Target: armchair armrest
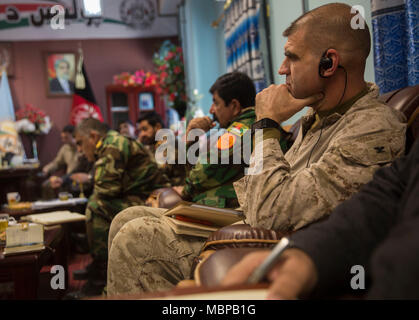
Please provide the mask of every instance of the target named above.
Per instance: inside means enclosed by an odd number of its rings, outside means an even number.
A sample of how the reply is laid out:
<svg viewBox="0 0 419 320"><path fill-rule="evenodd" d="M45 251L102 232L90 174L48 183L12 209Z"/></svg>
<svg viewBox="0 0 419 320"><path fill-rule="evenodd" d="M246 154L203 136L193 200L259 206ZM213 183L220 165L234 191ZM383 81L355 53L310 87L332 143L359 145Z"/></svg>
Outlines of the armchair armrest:
<svg viewBox="0 0 419 320"><path fill-rule="evenodd" d="M161 188L153 191L150 195L146 201L146 205L148 206L160 208L165 208L169 209L171 208L181 201L182 201L182 199L178 193L171 188Z"/></svg>

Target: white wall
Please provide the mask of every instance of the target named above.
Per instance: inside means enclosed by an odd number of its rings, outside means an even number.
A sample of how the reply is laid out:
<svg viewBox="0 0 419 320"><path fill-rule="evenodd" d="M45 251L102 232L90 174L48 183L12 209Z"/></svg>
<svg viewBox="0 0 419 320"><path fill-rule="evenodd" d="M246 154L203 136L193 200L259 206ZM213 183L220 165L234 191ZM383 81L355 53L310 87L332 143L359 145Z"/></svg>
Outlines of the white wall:
<svg viewBox="0 0 419 320"><path fill-rule="evenodd" d="M277 69L278 70L284 57L283 53L284 49L283 48L287 40L282 36L282 32L297 18L303 13L303 1L299 0L268 0L270 8L270 29L271 35L272 61L275 77L274 79L276 84L285 83L285 76L281 76L277 74ZM370 0L341 0L340 2L353 6L354 5L360 5L364 7L365 11L365 18L371 33L371 43L373 43L372 35L371 16L371 11ZM373 46L372 46L370 55L367 60L365 75L365 79L368 81L374 82L375 78L374 73L373 50ZM308 11L325 4L337 2L338 1L314 0L305 0L306 8ZM299 118L307 112L307 107L282 124L287 125L295 123Z"/></svg>
<svg viewBox="0 0 419 320"><path fill-rule="evenodd" d="M225 73L226 69L226 63L223 24L221 23L218 28L213 28L211 24L223 11L223 3L212 0L185 0L184 16L182 19L185 41L186 45L185 50L185 63L188 88L188 93L191 94L196 88L203 97L198 104L206 115L208 114L212 101L212 96L208 91L218 77Z"/></svg>

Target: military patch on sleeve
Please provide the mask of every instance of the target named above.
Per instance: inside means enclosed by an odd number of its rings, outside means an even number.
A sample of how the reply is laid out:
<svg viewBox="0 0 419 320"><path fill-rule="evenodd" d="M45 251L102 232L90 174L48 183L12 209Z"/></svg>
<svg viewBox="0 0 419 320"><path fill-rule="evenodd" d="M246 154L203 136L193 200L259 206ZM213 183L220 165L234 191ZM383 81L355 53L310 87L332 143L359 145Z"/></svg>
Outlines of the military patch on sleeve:
<svg viewBox="0 0 419 320"><path fill-rule="evenodd" d="M229 126L230 127L226 130L229 132L240 137L248 130L249 130L249 127L242 123L237 122L233 122L233 124Z"/></svg>
<svg viewBox="0 0 419 320"><path fill-rule="evenodd" d="M219 138L217 142L217 148L220 150L224 150L229 149L233 147L237 139L237 136L229 133L227 133L229 132L225 133L221 136Z"/></svg>

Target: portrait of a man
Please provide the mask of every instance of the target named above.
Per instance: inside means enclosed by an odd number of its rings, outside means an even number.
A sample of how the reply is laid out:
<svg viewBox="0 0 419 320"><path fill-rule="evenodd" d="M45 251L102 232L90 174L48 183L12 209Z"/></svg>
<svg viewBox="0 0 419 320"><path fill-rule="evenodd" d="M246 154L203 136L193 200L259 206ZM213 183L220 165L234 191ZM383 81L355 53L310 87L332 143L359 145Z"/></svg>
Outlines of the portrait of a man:
<svg viewBox="0 0 419 320"><path fill-rule="evenodd" d="M75 87L74 83L75 71L75 55L71 53L67 54L49 54L47 58L48 72L48 95L72 95Z"/></svg>

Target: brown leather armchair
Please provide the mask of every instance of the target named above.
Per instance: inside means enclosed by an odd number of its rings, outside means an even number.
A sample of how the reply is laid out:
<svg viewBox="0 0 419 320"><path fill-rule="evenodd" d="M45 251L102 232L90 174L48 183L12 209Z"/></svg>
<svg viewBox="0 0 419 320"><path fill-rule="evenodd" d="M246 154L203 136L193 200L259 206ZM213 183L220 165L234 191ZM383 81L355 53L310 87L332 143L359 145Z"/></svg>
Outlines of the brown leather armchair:
<svg viewBox="0 0 419 320"><path fill-rule="evenodd" d="M409 151L414 142L419 136L419 85L415 85L390 92L382 95L379 99L387 104L400 111L406 116L408 126L406 134L406 155Z"/></svg>
<svg viewBox="0 0 419 320"><path fill-rule="evenodd" d="M145 203L148 206L158 208L165 208L169 209L173 207L177 204L182 200L181 196L174 190L171 188L161 188L153 191L147 199Z"/></svg>
<svg viewBox="0 0 419 320"><path fill-rule="evenodd" d="M203 247L200 255L197 259L192 271L192 275L195 280L195 285L212 286L219 285L229 268L239 261L246 254L259 248L266 248L273 247L280 239L284 234L277 233L273 231L259 228L253 228L248 225L235 225L222 228L212 234ZM408 122L406 146L406 153L408 152L419 134L419 85L404 88L382 95L380 100L397 109L404 113ZM298 132L299 126L297 125L292 127L294 132Z"/></svg>

